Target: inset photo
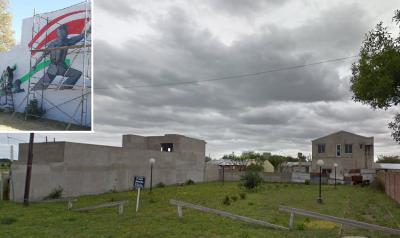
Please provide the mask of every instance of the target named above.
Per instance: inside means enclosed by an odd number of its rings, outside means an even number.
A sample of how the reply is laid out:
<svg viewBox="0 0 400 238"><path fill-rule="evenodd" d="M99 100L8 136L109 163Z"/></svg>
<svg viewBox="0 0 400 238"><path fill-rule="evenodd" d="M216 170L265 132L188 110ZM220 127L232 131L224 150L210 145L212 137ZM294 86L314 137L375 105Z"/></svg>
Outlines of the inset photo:
<svg viewBox="0 0 400 238"><path fill-rule="evenodd" d="M93 131L92 114L92 41L91 35L92 5L90 0L82 2L69 0L61 1L52 1L41 0L30 2L24 6L17 4L1 15L0 34L2 38L0 46L0 132L21 131ZM0 5L10 5L9 1L0 0Z"/></svg>

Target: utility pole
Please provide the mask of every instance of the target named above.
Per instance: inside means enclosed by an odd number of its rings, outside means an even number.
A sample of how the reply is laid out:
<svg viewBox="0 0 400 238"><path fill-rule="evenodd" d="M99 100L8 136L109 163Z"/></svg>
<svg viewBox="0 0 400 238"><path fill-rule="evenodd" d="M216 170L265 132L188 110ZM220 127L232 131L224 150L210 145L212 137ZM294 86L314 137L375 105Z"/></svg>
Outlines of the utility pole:
<svg viewBox="0 0 400 238"><path fill-rule="evenodd" d="M31 173L33 156L33 147L34 137L34 133L30 133L29 147L28 152L27 166L26 175L25 187L24 196L24 205L27 206L29 205L29 194L31 177Z"/></svg>

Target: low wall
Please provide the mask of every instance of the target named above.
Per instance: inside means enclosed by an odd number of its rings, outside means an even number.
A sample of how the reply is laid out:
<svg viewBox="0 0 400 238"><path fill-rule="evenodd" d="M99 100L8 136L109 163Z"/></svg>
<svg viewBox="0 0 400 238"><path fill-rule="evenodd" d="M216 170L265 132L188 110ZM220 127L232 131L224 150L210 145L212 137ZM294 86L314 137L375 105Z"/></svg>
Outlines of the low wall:
<svg viewBox="0 0 400 238"><path fill-rule="evenodd" d="M389 172L383 171L379 171L377 175L377 177L385 186L385 190L386 194L392 198L399 203L400 203L400 172L395 172L387 171Z"/></svg>
<svg viewBox="0 0 400 238"><path fill-rule="evenodd" d="M275 173L263 172L259 172L259 174L265 182L292 182L292 174L288 173ZM225 171L224 174L224 180L227 181L240 181L241 177L246 174L246 171ZM222 170L219 170L218 180L221 181L223 178Z"/></svg>

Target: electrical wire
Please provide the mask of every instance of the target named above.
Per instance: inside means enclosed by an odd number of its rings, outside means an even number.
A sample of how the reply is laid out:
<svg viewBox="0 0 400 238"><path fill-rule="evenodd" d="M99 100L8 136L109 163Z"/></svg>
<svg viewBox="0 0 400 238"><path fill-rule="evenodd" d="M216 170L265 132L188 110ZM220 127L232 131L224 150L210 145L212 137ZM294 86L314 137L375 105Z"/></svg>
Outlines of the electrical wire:
<svg viewBox="0 0 400 238"><path fill-rule="evenodd" d="M293 70L307 67L312 66L328 63L343 61L349 59L358 57L360 55L354 55L350 56L325 60L311 63L292 66L274 69L267 70L258 72L242 74L208 79L192 81L185 81L165 83L158 84L142 85L120 86L118 87L123 89L132 88L145 88L160 87L173 86L195 84L206 82L218 81L235 79L256 76L270 73L277 72ZM94 87L95 90L104 90L113 89L117 87Z"/></svg>

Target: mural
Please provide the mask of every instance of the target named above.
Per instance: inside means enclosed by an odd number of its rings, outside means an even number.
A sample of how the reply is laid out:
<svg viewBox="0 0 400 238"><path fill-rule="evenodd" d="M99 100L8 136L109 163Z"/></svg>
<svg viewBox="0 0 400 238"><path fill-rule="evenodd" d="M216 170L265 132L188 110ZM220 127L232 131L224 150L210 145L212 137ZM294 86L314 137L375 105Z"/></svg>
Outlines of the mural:
<svg viewBox="0 0 400 238"><path fill-rule="evenodd" d="M10 93L12 93L12 106L15 111L24 113L30 101L36 100L44 112L43 117L47 118L85 126L91 126L91 90L92 86L91 71L91 7L90 0L86 2L52 12L37 14L23 21L21 42L7 53L0 53L0 70L3 70L0 80L1 91L0 96L0 108L10 104Z"/></svg>

